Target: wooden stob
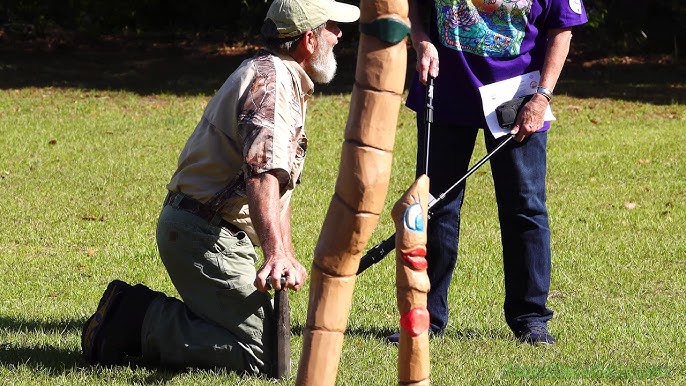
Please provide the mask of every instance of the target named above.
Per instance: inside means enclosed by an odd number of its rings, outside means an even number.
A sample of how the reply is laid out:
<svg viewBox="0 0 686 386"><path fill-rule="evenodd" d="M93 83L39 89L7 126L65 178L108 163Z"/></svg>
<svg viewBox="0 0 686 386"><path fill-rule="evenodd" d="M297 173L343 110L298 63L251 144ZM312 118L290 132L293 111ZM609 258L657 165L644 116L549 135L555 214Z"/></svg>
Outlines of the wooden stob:
<svg viewBox="0 0 686 386"><path fill-rule="evenodd" d="M290 338L291 334L290 323L290 310L288 294L288 289L285 288L285 278L282 278L282 289L275 292L274 299L274 305L276 316L275 337L276 347L274 351L276 357L274 361L275 365L273 372L274 378L279 379L287 377L291 370L290 347Z"/></svg>

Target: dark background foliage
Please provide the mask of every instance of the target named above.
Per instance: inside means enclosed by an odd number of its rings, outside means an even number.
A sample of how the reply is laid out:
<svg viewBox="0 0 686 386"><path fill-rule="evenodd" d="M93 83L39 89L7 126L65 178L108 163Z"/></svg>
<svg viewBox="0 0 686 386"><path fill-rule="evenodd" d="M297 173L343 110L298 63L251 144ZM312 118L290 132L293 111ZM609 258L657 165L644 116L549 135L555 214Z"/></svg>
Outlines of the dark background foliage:
<svg viewBox="0 0 686 386"><path fill-rule="evenodd" d="M619 55L630 54L650 54L667 53L678 56L679 47L686 44L686 3L682 0L584 0L590 21L582 28L583 46L588 53L602 55L602 53Z"/></svg>
<svg viewBox="0 0 686 386"><path fill-rule="evenodd" d="M127 90L147 95L162 93L211 95L243 60L253 54L260 46L259 31L270 0L199 0L193 1L163 0L0 0L0 89L31 87L74 87L97 90ZM555 92L577 97L606 97L662 104L686 102L686 56L678 50L685 44L686 0L584 0L590 22L574 30L573 48ZM349 93L354 83L357 47L357 23L341 24L343 37L336 50L339 68L335 81L328 85L318 85L317 90L323 93ZM412 78L415 59L413 50L408 50L407 82ZM358 0L341 0L357 4Z"/></svg>
<svg viewBox="0 0 686 386"><path fill-rule="evenodd" d="M250 39L258 35L262 20L269 4L267 0L198 0L194 1L162 0L3 0L0 4L0 24L7 34L21 34L38 37L58 33L66 34L81 39L93 38L104 34L127 35L155 34L162 35L187 34L196 34L232 42Z"/></svg>
<svg viewBox="0 0 686 386"><path fill-rule="evenodd" d="M252 41L258 36L262 19L271 0L198 0L194 1L160 0L3 0L0 4L0 38L9 39L19 37L26 39L55 36L68 40L94 39L104 35L121 35L130 36L151 35L166 36L191 35L231 44ZM620 55L669 54L678 58L680 47L686 43L686 3L682 0L585 0L590 23L576 30L575 47L590 55Z"/></svg>

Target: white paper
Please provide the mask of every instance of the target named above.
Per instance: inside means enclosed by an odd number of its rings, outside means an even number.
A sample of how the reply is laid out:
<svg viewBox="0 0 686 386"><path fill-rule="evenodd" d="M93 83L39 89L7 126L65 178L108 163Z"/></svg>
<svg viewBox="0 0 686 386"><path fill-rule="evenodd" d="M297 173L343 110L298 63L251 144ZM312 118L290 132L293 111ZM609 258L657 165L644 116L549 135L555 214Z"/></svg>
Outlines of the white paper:
<svg viewBox="0 0 686 386"><path fill-rule="evenodd" d="M535 71L523 75L479 87L484 114L489 129L495 138L498 138L509 133L509 129L501 128L498 123L495 110L501 103L505 102L517 97L533 94L538 86L540 79L540 71ZM549 104L544 115L544 121L551 121L556 119L553 114Z"/></svg>

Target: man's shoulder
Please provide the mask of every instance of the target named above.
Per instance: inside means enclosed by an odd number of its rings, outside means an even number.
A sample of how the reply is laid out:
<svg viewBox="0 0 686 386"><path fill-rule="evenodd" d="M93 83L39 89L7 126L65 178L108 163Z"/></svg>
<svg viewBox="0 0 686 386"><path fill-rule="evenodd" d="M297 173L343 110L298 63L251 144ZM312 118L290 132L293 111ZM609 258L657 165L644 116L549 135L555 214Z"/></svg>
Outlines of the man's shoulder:
<svg viewBox="0 0 686 386"><path fill-rule="evenodd" d="M298 71L292 67L297 64L290 59L267 50L261 50L249 59L250 68L254 73L253 77L261 78L264 83L269 84L273 84L278 82L289 85L298 78L296 75Z"/></svg>
<svg viewBox="0 0 686 386"><path fill-rule="evenodd" d="M270 85L276 82L277 74L280 70L279 67L283 67L276 55L264 50L260 50L251 57L244 60L228 77L217 92L215 97L237 92L242 95L246 91L251 90L256 91L262 88L270 89ZM256 87L255 80L258 79L258 84L261 87Z"/></svg>
<svg viewBox="0 0 686 386"><path fill-rule="evenodd" d="M244 61L229 77L218 91L216 97L220 99L227 94L236 94L245 98L251 95L258 99L262 99L264 95L278 95L278 99L289 100L300 100L299 95L303 93L303 82L308 79L297 63L291 58L263 49Z"/></svg>
<svg viewBox="0 0 686 386"><path fill-rule="evenodd" d="M286 68L288 64L286 58L276 53L270 51L266 49L261 49L251 58L249 59L253 65L266 70L276 71L282 68Z"/></svg>

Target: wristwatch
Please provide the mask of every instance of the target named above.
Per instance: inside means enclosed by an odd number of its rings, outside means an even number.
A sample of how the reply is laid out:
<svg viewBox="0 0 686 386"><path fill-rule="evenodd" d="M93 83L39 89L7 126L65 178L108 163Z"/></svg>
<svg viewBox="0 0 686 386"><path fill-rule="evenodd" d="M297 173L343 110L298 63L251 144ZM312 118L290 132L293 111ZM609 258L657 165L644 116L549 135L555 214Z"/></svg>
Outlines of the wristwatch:
<svg viewBox="0 0 686 386"><path fill-rule="evenodd" d="M549 102L551 101L552 97L552 91L544 87L540 86L539 85L536 89L536 93L543 95L548 101Z"/></svg>

